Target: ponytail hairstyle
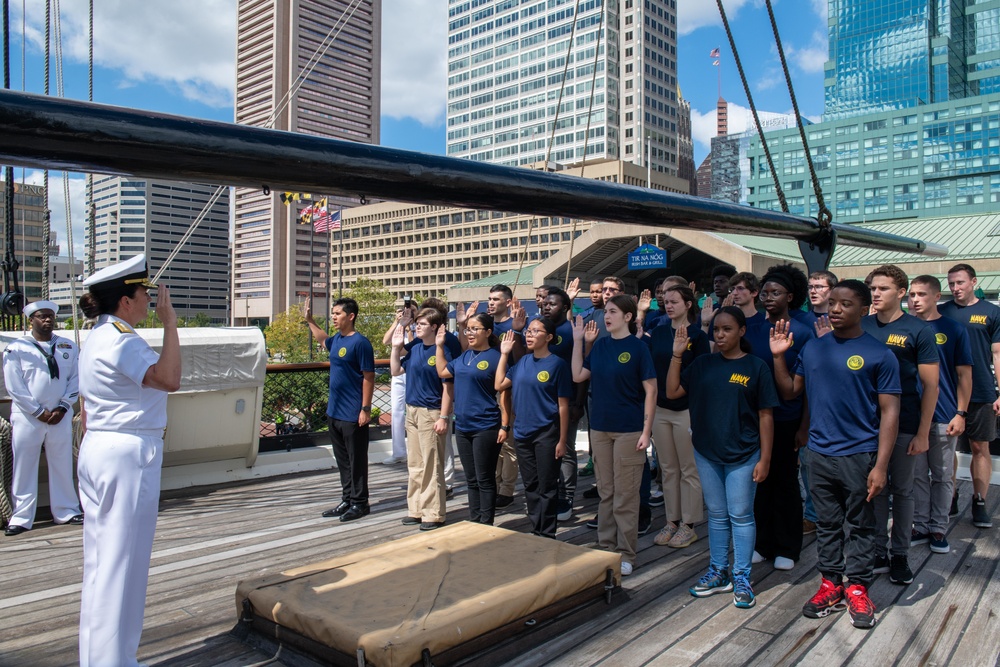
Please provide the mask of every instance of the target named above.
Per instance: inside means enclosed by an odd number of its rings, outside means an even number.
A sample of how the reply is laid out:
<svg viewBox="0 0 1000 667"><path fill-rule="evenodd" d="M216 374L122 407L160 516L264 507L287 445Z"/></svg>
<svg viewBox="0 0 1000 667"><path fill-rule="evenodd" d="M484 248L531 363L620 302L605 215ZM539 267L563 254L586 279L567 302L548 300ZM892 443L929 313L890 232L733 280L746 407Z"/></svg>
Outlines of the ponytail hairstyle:
<svg viewBox="0 0 1000 667"><path fill-rule="evenodd" d="M714 330L714 325L715 321L719 315L725 314L729 315L735 319L739 328L746 329L746 317L740 308L735 306L725 306L717 310L713 316L710 330ZM752 348L750 344L746 339L744 335L740 337L739 346L741 351L748 354L752 352Z"/></svg>
<svg viewBox="0 0 1000 667"><path fill-rule="evenodd" d="M488 339L488 344L490 348L499 348L499 340L494 331L495 324L494 319L492 316L486 313L477 313L470 318L470 321L478 321L484 328L490 332Z"/></svg>
<svg viewBox="0 0 1000 667"><path fill-rule="evenodd" d="M631 295L619 294L610 298L607 303L615 305L625 315L631 315L631 319L627 319L627 323L630 334L634 335L638 332L636 317L637 319L637 306Z"/></svg>
<svg viewBox="0 0 1000 667"><path fill-rule="evenodd" d="M698 312L697 301L692 290L686 285L679 285L673 284L665 288L665 292L675 292L680 295L683 301L689 304L687 311L687 317L690 324L696 321Z"/></svg>

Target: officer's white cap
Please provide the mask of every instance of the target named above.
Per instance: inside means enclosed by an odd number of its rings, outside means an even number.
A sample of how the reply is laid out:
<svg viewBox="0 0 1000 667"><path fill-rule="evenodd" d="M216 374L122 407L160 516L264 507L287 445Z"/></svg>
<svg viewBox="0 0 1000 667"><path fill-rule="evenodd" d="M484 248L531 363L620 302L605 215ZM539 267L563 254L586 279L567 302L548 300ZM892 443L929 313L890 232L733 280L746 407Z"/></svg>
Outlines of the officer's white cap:
<svg viewBox="0 0 1000 667"><path fill-rule="evenodd" d="M92 291L108 290L122 287L132 284L138 284L153 289L157 286L150 281L145 255L140 254L131 258L100 270L84 280L83 285Z"/></svg>
<svg viewBox="0 0 1000 667"><path fill-rule="evenodd" d="M28 317L40 310L51 310L54 314L58 314L59 308L58 304L47 300L39 300L26 305L23 310L23 314Z"/></svg>

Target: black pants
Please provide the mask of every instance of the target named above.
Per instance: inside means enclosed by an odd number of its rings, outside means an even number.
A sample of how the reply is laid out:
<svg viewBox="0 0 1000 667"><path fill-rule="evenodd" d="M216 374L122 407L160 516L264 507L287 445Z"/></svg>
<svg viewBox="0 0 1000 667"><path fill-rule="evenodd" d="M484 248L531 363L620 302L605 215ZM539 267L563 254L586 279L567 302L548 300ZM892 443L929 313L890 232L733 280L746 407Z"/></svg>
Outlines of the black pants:
<svg viewBox="0 0 1000 667"><path fill-rule="evenodd" d="M557 525L557 502L559 481L560 461L554 454L559 440L560 428L558 418L554 423L538 432L528 439L517 440L515 444L520 472L524 486L528 517L532 520L533 534L545 537L555 538Z"/></svg>
<svg viewBox="0 0 1000 667"><path fill-rule="evenodd" d="M794 446L795 434L799 427L800 420L788 421L775 421L772 452L769 472L767 478L757 486L754 505L754 512L757 529L755 550L768 560L783 556L795 561L799 560L802 544L802 525L803 513L798 481L798 456Z"/></svg>
<svg viewBox="0 0 1000 667"><path fill-rule="evenodd" d="M817 533L818 569L825 578L837 582L846 576L847 581L868 587L874 579L874 567L876 536L876 524L873 504L867 501L867 478L876 461L876 452L839 456L826 456L811 449L809 459L810 490L817 516Z"/></svg>
<svg viewBox="0 0 1000 667"><path fill-rule="evenodd" d="M456 429L455 434L456 444L467 482L468 490L468 502L471 521L491 525L494 521L497 489L496 484L496 467L502 444L497 443L498 428L474 432L466 432Z"/></svg>
<svg viewBox="0 0 1000 667"><path fill-rule="evenodd" d="M357 422L328 418L329 434L340 477L342 490L342 500L352 504L367 505L369 497L368 484L369 425L359 426Z"/></svg>

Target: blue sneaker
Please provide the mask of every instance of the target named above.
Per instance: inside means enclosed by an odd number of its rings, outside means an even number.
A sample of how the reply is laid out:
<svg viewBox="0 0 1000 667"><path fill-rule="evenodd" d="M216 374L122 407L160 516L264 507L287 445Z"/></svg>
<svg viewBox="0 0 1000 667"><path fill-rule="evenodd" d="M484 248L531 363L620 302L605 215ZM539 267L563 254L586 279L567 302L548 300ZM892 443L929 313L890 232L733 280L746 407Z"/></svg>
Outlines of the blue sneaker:
<svg viewBox="0 0 1000 667"><path fill-rule="evenodd" d="M929 548L933 553L946 554L950 552L950 546L943 533L932 533L930 537Z"/></svg>
<svg viewBox="0 0 1000 667"><path fill-rule="evenodd" d="M737 608L748 609L755 605L755 596L752 590L748 575L736 575L733 577L734 591L734 604Z"/></svg>
<svg viewBox="0 0 1000 667"><path fill-rule="evenodd" d="M695 585L689 588L690 594L695 597L707 597L716 594L729 592L733 591L733 584L730 579L728 569L718 570L710 566L708 571L699 580Z"/></svg>

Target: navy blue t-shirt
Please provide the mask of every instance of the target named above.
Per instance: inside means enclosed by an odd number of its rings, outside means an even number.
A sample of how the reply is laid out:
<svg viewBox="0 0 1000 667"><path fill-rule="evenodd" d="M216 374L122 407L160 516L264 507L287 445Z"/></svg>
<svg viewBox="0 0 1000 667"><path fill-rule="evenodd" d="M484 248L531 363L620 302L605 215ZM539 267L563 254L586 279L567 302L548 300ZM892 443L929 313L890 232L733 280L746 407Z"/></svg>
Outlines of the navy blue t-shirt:
<svg viewBox="0 0 1000 667"><path fill-rule="evenodd" d="M900 408L899 433L915 434L919 428L921 407L922 385L919 378L918 364L939 364L939 357L933 331L925 322L914 316L905 313L900 317L889 323L884 324L879 322L876 315L870 315L862 318L861 324L864 331L886 345L895 355L899 364L900 382L902 391Z"/></svg>
<svg viewBox="0 0 1000 667"><path fill-rule="evenodd" d="M647 313L643 323L643 327L644 331L651 331L658 326L669 323L670 319L666 315L664 311L656 309L656 310L651 309Z"/></svg>
<svg viewBox="0 0 1000 667"><path fill-rule="evenodd" d="M572 324L568 319L556 327L556 332L555 336L548 346L549 352L559 357L568 364L572 364L573 345L574 345Z"/></svg>
<svg viewBox="0 0 1000 667"><path fill-rule="evenodd" d="M508 331L512 329L514 320L513 317L509 317L504 321L495 321L494 324L493 334L499 339Z"/></svg>
<svg viewBox="0 0 1000 667"><path fill-rule="evenodd" d="M935 423L948 424L958 410L957 392L958 382L957 366L972 366L973 362L968 334L965 327L950 318L940 317L926 322L934 331L940 360L939 395L933 419Z"/></svg>
<svg viewBox="0 0 1000 667"><path fill-rule="evenodd" d="M338 332L324 340L324 345L330 353L330 370L329 395L327 413L328 417L339 420L357 422L362 406L363 373L374 372L374 355L373 348L369 340L358 332L345 336Z"/></svg>
<svg viewBox="0 0 1000 667"><path fill-rule="evenodd" d="M809 449L828 456L843 456L877 451L880 422L879 394L900 394L899 363L885 344L865 333L856 338L840 338L831 333L814 340L803 349L793 373L804 377L805 392L808 397L810 414L808 444Z"/></svg>
<svg viewBox="0 0 1000 667"><path fill-rule="evenodd" d="M642 384L644 380L655 379L656 372L651 355L645 344L632 334L620 339L609 337L597 340L590 353L583 361L584 368L591 371L591 389L592 399L589 418L591 428L598 431L617 433L629 433L643 430L645 392Z"/></svg>
<svg viewBox="0 0 1000 667"><path fill-rule="evenodd" d="M770 336L773 326L769 320L765 319L748 326L745 337L751 346L751 353L764 361L773 375L774 369L773 356L770 350ZM791 369L795 367L798 358L807 343L815 338L814 329L793 316L789 323L793 339L793 346L784 355L787 368ZM794 421L800 419L802 413L803 401L801 396L786 402L779 397L779 404L774 410L774 421L779 422Z"/></svg>
<svg viewBox="0 0 1000 667"><path fill-rule="evenodd" d="M443 388L442 381L438 375L436 365L439 361L436 357L436 344L424 345L418 338L410 348L408 355L401 360L401 364L406 374L405 395L405 404L414 406L440 410ZM440 363L447 363L448 359L440 360Z"/></svg>
<svg viewBox="0 0 1000 667"><path fill-rule="evenodd" d="M573 393L572 373L568 364L553 353L539 360L532 354L526 354L513 366L508 368L507 376L512 382L512 401L514 413L513 433L515 438L519 440L529 439L543 429L559 421L558 397L571 398Z"/></svg>
<svg viewBox="0 0 1000 667"><path fill-rule="evenodd" d="M799 321L808 326L813 333L815 333L815 324L820 315L828 314L826 313L822 313L818 314L810 308L809 310L794 310L789 312L792 318Z"/></svg>
<svg viewBox="0 0 1000 667"><path fill-rule="evenodd" d="M675 333L671 319L667 318L644 338L650 350L656 372L658 392L657 403L659 407L675 411L688 410L689 400L687 396L677 399L668 399L666 392L666 379L672 358ZM687 350L682 354L681 370L686 369L697 356L710 353L710 345L709 338L696 323L687 326L688 338Z"/></svg>
<svg viewBox="0 0 1000 667"><path fill-rule="evenodd" d="M1000 308L980 298L976 303L968 306L960 306L953 301L946 302L940 305L938 309L942 316L947 317L965 325L969 338L973 361L972 372L972 386L971 403L993 403L997 398L995 377L993 371L992 345L1000 342Z"/></svg>
<svg viewBox="0 0 1000 667"><path fill-rule="evenodd" d="M501 416L495 389L495 376L501 353L495 347L481 351L467 350L458 358L447 363L447 369L454 377L454 411L456 428L460 431L470 433L499 428Z"/></svg>
<svg viewBox="0 0 1000 667"><path fill-rule="evenodd" d="M771 372L760 359L750 354L734 360L727 359L720 353L698 356L681 375L681 386L688 392L693 446L698 453L710 461L721 464L739 464L750 458L760 447L759 410L777 407L778 398Z"/></svg>

